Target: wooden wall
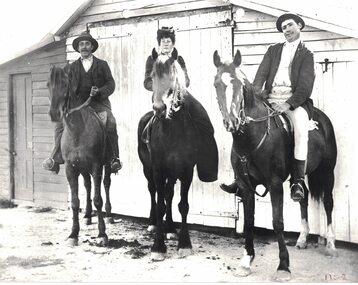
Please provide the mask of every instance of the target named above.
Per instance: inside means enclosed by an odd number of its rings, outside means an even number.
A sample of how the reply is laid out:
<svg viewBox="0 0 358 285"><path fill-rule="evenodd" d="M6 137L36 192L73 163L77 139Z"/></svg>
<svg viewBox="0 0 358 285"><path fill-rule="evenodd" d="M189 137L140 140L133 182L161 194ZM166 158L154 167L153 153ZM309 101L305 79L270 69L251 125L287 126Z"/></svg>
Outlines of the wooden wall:
<svg viewBox="0 0 358 285"><path fill-rule="evenodd" d="M357 158L357 153L354 148L354 120L353 115L357 100L355 87L353 83L358 72L358 39L348 37L312 27L306 26L302 33L302 39L308 48L313 51L316 64L316 77L314 90L312 97L316 106L324 111L331 119L335 130L338 147L338 157L335 172L334 204L333 221L335 231L339 240L358 242L357 230L358 226L358 212L354 206L358 194L355 190L357 183L353 180L356 173L354 165ZM276 18L253 10L244 9L246 13L241 17L236 19L237 27L234 32L234 50L239 49L243 56L243 70L252 81L265 52L271 44L284 41L284 36L275 29ZM300 217L299 204L290 200L288 183L285 183L285 204L284 208L285 230L290 231L298 231L300 227ZM323 205L310 200L309 217L311 232L324 236L326 229L326 219ZM256 217L255 226L267 228L272 228L271 215L266 214L271 211L270 198L257 198ZM330 64L325 72L324 58L329 59ZM235 6L234 11L240 8Z"/></svg>
<svg viewBox="0 0 358 285"><path fill-rule="evenodd" d="M11 118L11 97L12 95L10 82L13 75L20 74L30 74L32 82L32 132L33 164L33 172L34 204L42 206L51 206L59 208L67 208L67 183L62 169L58 176L52 175L47 171L43 170L41 166L43 160L50 155L53 146L54 138L54 123L51 122L48 113L49 107L48 90L46 84L49 70L51 65L56 64L63 65L66 61L65 43L63 42L57 42L5 64L0 67L0 171L0 195L7 198L12 198L11 181L11 177L16 180L16 176L10 175L11 165L11 157L7 150L11 150L13 146L10 142L12 133L9 127L9 121Z"/></svg>

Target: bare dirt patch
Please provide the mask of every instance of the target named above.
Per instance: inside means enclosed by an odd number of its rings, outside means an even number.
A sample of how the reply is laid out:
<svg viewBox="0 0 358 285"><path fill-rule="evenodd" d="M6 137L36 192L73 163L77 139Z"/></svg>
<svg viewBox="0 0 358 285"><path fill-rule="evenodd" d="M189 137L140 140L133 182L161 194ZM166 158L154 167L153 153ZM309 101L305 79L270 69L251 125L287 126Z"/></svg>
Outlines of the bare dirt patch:
<svg viewBox="0 0 358 285"><path fill-rule="evenodd" d="M265 235L257 236L255 242L256 257L252 265L252 274L247 277L238 277L236 273L243 250L243 239L239 237L225 236L190 230L194 254L185 258L179 258L176 250L177 240L167 240L167 259L161 262L151 262L149 258L153 235L146 232L147 224L118 217L113 225L106 225L109 242L107 247L99 246L96 241L97 233L97 219L93 217L93 224L88 226L81 224L79 247L67 247L66 239L70 232L72 222L71 211L19 207L0 209L0 281L33 282L208 282L272 282L278 263L278 247L274 237ZM331 258L324 255L323 246L311 241L306 250L295 249L293 238L286 238L290 255L292 277L291 282L358 282L358 247L341 243L337 244L339 256Z"/></svg>

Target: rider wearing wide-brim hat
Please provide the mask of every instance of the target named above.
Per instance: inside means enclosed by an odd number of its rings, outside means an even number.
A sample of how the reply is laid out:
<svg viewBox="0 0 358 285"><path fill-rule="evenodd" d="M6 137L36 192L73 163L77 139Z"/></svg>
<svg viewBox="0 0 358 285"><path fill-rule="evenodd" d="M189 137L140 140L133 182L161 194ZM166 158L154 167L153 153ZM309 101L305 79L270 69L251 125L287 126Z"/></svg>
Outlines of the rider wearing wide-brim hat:
<svg viewBox="0 0 358 285"><path fill-rule="evenodd" d="M298 15L294 13L284 13L277 19L276 24L277 30L283 34L285 38L285 42L275 44L269 47L257 71L253 84L254 89L271 103L273 109L278 112L287 114L293 124L294 132L294 156L291 174L291 198L295 201L301 201L305 198L304 191L304 181L308 148L308 133L309 119L312 118L313 108L313 102L310 98L313 88L315 77L315 72L313 54L304 44L300 37L301 33L305 26L304 20ZM222 185L223 190L230 193L239 193L238 183L234 183L230 185Z"/></svg>
<svg viewBox="0 0 358 285"><path fill-rule="evenodd" d="M116 172L121 169L122 165L119 159L118 137L117 133L116 122L111 110L111 104L108 97L114 92L115 84L111 71L107 62L92 55L98 48L98 42L86 31L73 40L72 46L74 50L81 54L80 58L70 64L68 76L68 87L69 107L72 108L83 103L91 96L92 100L90 106L97 112L101 112L105 111L107 115L106 127L108 155L111 160L111 168L112 172ZM43 168L58 173L59 171L59 165L64 163L62 156L60 144L63 130L64 129L62 121L56 123L55 136L55 147L50 157L43 162Z"/></svg>
<svg viewBox="0 0 358 285"><path fill-rule="evenodd" d="M198 130L200 138L200 146L199 148L197 168L199 179L205 182L211 182L217 180L218 168L218 151L214 135L214 130L209 117L206 111L199 101L197 101L189 92L186 96L185 103L192 118ZM179 54L175 47L176 39L175 32L172 27L163 27L157 30L157 40L159 49L159 53L171 56L173 54ZM144 87L149 91L153 91L153 86L152 71L155 60L154 60L151 55L147 58L145 70ZM186 87L190 86L190 80L185 62L182 56L178 55L177 60L183 71L184 71ZM146 128L148 132L147 140L150 136L150 125L148 124Z"/></svg>

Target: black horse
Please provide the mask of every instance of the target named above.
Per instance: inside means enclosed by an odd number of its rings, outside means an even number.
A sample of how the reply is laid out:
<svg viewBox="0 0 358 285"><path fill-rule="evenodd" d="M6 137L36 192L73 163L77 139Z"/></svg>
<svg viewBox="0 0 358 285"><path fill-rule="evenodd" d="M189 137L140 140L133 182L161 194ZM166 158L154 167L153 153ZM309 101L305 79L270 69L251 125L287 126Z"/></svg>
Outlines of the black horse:
<svg viewBox="0 0 358 285"><path fill-rule="evenodd" d="M222 63L216 50L213 57L217 71L214 84L220 109L223 116L225 128L232 133L233 141L231 156L231 161L235 174L237 185L241 193L244 209L244 224L245 252L240 264L240 274L245 276L251 273L250 266L255 254L253 243L254 227L255 189L257 185L261 184L265 186L271 197L273 220L273 227L278 240L280 261L277 271L277 280L290 280L289 257L283 234L284 229L283 216L283 183L289 176L291 169L291 162L293 158L293 141L291 135L281 127L277 115L264 100L254 94L253 87L239 68L241 61L241 53L237 51L233 61ZM333 201L332 194L334 183L334 170L336 162L337 152L336 142L333 127L328 117L320 110L314 107L313 120L317 122L317 128L309 132L309 145L307 170L309 187L312 197L317 200L322 197L327 217L327 248L333 255L335 252L335 238L332 227L332 217ZM302 230L297 242L297 247L305 247L307 235L309 231L307 215L308 197L308 189L305 189L305 199L300 203L302 226ZM227 94L232 96L232 100L227 100Z"/></svg>
<svg viewBox="0 0 358 285"><path fill-rule="evenodd" d="M103 201L101 195L101 190L102 172L104 166L105 172L103 181L106 194L106 215L112 224L111 206L109 197L110 179L111 170L109 164L106 159L106 142L105 125L98 115L89 105L92 99L91 96L84 104L73 103L77 101L68 98L68 77L69 67L67 64L64 69L56 66L51 67L48 83L50 103L50 109L49 113L52 121L58 122L62 119L64 126L64 130L61 139L61 147L62 153L65 163L66 176L71 189L71 205L73 213L73 224L71 233L68 239L70 245L78 245L79 223L79 206L80 202L78 196L78 178L81 173L84 179L84 183L87 193L87 199L85 219L87 224L91 223L92 206L91 195L91 176L93 177L94 187L94 204L97 210L99 234L100 243L108 245L108 238L105 232L105 225L102 211Z"/></svg>
<svg viewBox="0 0 358 285"><path fill-rule="evenodd" d="M185 80L183 72L177 60L176 53L171 56L160 55L153 49L152 56L155 61L152 74L153 80L153 112L149 112L141 118L138 128L138 153L143 166L144 173L148 181L148 187L151 197L150 227L156 225L155 240L151 250L151 260L161 260L165 259L166 247L164 240L164 232L176 233L171 210L175 183L179 179L181 183L180 194L181 198L178 206L182 219L178 242L178 252L181 257L191 254L192 249L187 223L187 215L189 210L188 193L193 177L193 169L197 162L198 153L198 132L188 112L186 104L186 96L189 94L185 87ZM150 138L147 144L143 142L142 135L145 126L152 116ZM163 223L163 218L166 213L166 224Z"/></svg>

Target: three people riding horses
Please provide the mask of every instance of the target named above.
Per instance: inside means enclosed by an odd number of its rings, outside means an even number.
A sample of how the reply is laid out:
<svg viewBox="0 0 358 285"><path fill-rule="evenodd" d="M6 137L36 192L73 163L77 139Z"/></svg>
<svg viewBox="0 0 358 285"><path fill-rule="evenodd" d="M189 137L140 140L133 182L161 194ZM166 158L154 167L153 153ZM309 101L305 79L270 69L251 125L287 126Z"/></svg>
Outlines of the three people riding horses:
<svg viewBox="0 0 358 285"><path fill-rule="evenodd" d="M295 201L301 201L304 197L304 182L306 163L308 148L308 138L309 120L312 116L313 101L310 98L312 92L315 76L313 55L311 51L306 48L300 37L301 30L305 27L305 23L303 19L297 15L292 13L285 13L278 18L276 22L276 27L279 32L282 32L286 40L285 42L276 44L269 47L259 67L254 80L253 85L257 93L264 97L271 103L273 109L280 113L284 113L288 115L293 125L294 131L294 157L291 175L291 198ZM235 182L230 185L220 185L223 190L230 193L240 193Z"/></svg>
<svg viewBox="0 0 358 285"><path fill-rule="evenodd" d="M72 45L75 51L80 53L80 58L71 64L68 76L69 83L67 96L69 100L73 100L79 105L83 103L91 96L92 98L90 105L97 113L105 111L107 114L106 129L109 155L111 158L111 172L116 173L121 169L122 165L119 158L118 138L115 118L112 113L111 108L111 104L108 97L114 92L115 86L115 82L112 76L111 71L106 61L97 58L92 54L98 49L98 43L89 33L85 32L78 37L74 39ZM57 173L59 172L59 165L64 163L61 152L61 138L64 128L62 121L56 123L55 134L55 146L50 157L43 162L43 168Z"/></svg>
<svg viewBox="0 0 358 285"><path fill-rule="evenodd" d="M313 101L309 98L312 92L315 77L313 55L304 45L300 37L301 30L305 27L305 23L301 17L292 13L285 13L278 18L276 22L277 30L283 33L286 41L270 46L263 59L256 74L253 84L258 93L267 98L275 111L288 114L293 124L295 145L291 178L291 196L294 201L299 201L303 199L304 193L303 187L308 147L308 123L312 115ZM84 103L89 96L94 96L91 105L97 112L106 111L108 116L106 126L109 145L112 151L112 160L111 164L112 172L116 172L123 167L119 159L118 138L115 119L111 111L111 105L108 97L114 92L115 83L107 62L99 59L91 54L98 49L98 42L88 33L84 33L73 41L73 49L82 54L80 58L70 65L68 96ZM198 164L202 170L199 174L200 180L209 182L217 180L218 154L217 146L214 137L214 130L207 113L203 106L189 93L187 100L190 114L197 128L201 138ZM43 163L43 168L59 173L59 164L63 163L60 146L63 125L62 122L56 124L55 135L55 147L50 158L46 159ZM160 53L171 55L175 48L175 31L171 28L163 27L157 31L157 39ZM144 87L149 91L153 91L151 74L154 61L151 55L146 61ZM186 86L191 85L184 59L179 55L177 60L185 74ZM236 181L230 185L220 185L225 192L240 194ZM151 120L146 128L150 139Z"/></svg>

